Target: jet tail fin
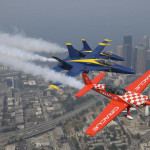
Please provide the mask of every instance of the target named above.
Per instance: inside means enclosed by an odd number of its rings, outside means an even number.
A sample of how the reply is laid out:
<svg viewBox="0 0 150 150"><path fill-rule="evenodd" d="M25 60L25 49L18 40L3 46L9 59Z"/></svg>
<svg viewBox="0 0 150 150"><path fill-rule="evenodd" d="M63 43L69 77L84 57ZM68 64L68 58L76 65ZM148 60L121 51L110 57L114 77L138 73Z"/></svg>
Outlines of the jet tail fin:
<svg viewBox="0 0 150 150"><path fill-rule="evenodd" d="M80 59L81 58L79 54L74 48L71 43L66 43L68 49L69 55L71 59Z"/></svg>
<svg viewBox="0 0 150 150"><path fill-rule="evenodd" d="M82 73L83 78L85 85L75 96L77 97L81 97L82 96L90 90L96 85L93 84L98 84L102 78L107 74L103 73L100 74L91 81L85 73Z"/></svg>
<svg viewBox="0 0 150 150"><path fill-rule="evenodd" d="M83 40L82 38L83 47L82 51L87 51L88 49L88 51L92 49L90 47L84 38Z"/></svg>

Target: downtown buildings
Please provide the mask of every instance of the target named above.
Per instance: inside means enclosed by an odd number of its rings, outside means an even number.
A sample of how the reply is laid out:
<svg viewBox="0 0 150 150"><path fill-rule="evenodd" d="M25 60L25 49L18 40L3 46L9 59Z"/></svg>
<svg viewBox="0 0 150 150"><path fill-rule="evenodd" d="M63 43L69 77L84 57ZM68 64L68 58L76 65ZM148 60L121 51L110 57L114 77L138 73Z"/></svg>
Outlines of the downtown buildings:
<svg viewBox="0 0 150 150"><path fill-rule="evenodd" d="M125 61L124 62L120 62L120 64L122 64L127 67L131 68L137 72L135 73L144 73L148 70L150 69L150 57L149 42L149 38L146 36L144 36L141 42L136 44L135 46L132 46L132 36L128 35L126 36L124 36L123 45L121 45L117 46L117 54L123 57L124 57Z"/></svg>

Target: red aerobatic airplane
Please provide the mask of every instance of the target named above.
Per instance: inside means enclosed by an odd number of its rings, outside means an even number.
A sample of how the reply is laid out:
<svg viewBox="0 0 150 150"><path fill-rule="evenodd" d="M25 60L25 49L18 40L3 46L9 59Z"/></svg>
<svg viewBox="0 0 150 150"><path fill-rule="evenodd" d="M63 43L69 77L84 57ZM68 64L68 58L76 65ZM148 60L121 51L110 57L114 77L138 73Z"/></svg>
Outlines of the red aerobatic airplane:
<svg viewBox="0 0 150 150"><path fill-rule="evenodd" d="M93 136L109 123L112 120L118 115L125 109L127 108L127 115L124 116L131 120L134 119L130 116L129 109L132 107L142 107L146 106L145 112L145 116L148 116L149 114L149 109L148 105L150 105L150 102L148 96L142 95L141 92L147 87L150 82L150 70L144 74L139 78L127 87L125 89L118 87L106 84L98 84L101 79L107 74L103 73L100 74L91 81L85 73L82 74L85 85L75 96L77 97L81 97L83 95L91 89L92 89L101 94L111 99L111 101L106 107L95 120L85 132L87 134L91 136Z"/></svg>

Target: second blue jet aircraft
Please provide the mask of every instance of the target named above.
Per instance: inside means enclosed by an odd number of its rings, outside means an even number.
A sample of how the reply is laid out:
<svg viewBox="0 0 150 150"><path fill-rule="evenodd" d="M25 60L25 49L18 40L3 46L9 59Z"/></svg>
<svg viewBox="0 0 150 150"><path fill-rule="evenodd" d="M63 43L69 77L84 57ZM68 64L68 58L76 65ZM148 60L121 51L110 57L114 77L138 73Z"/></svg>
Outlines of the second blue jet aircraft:
<svg viewBox="0 0 150 150"><path fill-rule="evenodd" d="M121 57L112 53L113 52L101 52L104 50L102 49L100 50L99 51L99 55L96 56L96 58L110 59L113 60L120 61L124 61L124 58ZM83 54L80 56L84 58L87 54L92 52L92 50L88 43L87 43L85 39L82 39L83 47L80 52L81 53ZM106 43L106 44L106 45L110 45L111 44L107 44L109 42L107 41L111 41L113 40L105 39L104 40L102 43Z"/></svg>

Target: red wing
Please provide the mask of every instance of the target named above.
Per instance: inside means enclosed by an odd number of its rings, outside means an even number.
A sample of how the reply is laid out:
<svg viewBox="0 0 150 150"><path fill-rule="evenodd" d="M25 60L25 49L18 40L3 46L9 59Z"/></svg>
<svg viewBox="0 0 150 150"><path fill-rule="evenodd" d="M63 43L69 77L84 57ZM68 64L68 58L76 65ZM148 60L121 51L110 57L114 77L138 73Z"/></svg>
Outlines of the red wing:
<svg viewBox="0 0 150 150"><path fill-rule="evenodd" d="M148 71L135 81L127 87L126 86L126 90L131 91L138 93L141 93L146 87L150 82L150 70Z"/></svg>
<svg viewBox="0 0 150 150"><path fill-rule="evenodd" d="M118 115L126 108L128 107L128 104L120 102L113 100L112 100L100 114L90 126L85 132L87 134L91 136L93 136L98 132L104 127L112 120Z"/></svg>

